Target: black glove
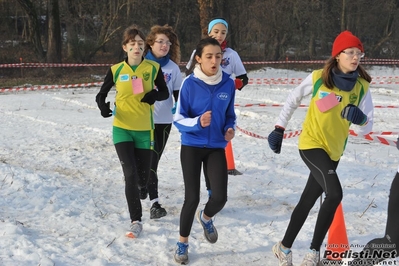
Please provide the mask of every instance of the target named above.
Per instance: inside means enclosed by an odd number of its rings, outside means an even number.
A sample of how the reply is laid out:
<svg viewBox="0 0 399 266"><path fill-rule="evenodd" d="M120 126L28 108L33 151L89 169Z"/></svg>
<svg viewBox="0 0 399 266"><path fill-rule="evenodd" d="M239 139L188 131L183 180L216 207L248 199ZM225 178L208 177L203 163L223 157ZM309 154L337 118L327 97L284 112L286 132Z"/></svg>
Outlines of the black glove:
<svg viewBox="0 0 399 266"><path fill-rule="evenodd" d="M362 125L367 121L367 117L357 106L350 104L348 104L342 111L341 113L341 117L346 119L354 124L358 125Z"/></svg>
<svg viewBox="0 0 399 266"><path fill-rule="evenodd" d="M148 105L153 105L155 103L157 96L158 93L157 90L153 90L145 94L143 98L142 97L141 102L144 102L150 104Z"/></svg>
<svg viewBox="0 0 399 266"><path fill-rule="evenodd" d="M108 103L104 103L100 105L99 104L100 111L101 109L101 114L104 118L111 117L112 115L112 110L110 108L110 102L106 102Z"/></svg>
<svg viewBox="0 0 399 266"><path fill-rule="evenodd" d="M399 149L399 136L396 143L396 144L398 151Z"/></svg>
<svg viewBox="0 0 399 266"><path fill-rule="evenodd" d="M247 85L248 83L248 79L247 74L242 74L244 75L236 76L235 83L236 90L237 89L241 91L243 87Z"/></svg>
<svg viewBox="0 0 399 266"><path fill-rule="evenodd" d="M282 144L284 133L284 129L280 127L277 127L269 134L268 139L269 146L273 151L275 153L280 154Z"/></svg>

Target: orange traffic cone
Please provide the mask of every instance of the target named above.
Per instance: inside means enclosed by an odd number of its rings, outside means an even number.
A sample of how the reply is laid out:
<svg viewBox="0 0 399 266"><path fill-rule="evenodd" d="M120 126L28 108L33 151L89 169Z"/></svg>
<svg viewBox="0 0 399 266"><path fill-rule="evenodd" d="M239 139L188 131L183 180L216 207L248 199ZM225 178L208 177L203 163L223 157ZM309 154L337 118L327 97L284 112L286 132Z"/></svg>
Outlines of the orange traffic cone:
<svg viewBox="0 0 399 266"><path fill-rule="evenodd" d="M347 235L342 204L341 202L336 210L332 224L330 226L328 234L328 240L325 252L325 254L328 260L341 260L345 257L345 252L349 250L350 248Z"/></svg>
<svg viewBox="0 0 399 266"><path fill-rule="evenodd" d="M242 173L235 169L235 164L233 152L231 141L229 141L225 149L226 158L227 162L227 166L228 174L231 175L242 175Z"/></svg>

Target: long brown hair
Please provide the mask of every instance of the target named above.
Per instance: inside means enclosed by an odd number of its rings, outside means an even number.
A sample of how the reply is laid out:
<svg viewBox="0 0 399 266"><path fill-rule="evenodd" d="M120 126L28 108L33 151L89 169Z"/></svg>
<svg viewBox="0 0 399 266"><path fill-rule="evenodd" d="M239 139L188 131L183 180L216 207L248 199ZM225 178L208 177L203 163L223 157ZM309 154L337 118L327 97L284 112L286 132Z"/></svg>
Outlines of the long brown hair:
<svg viewBox="0 0 399 266"><path fill-rule="evenodd" d="M335 57L330 57L326 62L323 68L322 75L322 79L323 83L327 88L332 89L334 88L334 85L331 73L334 68L338 69L338 63ZM359 76L363 78L368 82L370 83L372 79L371 77L363 67L359 64L357 70L359 74Z"/></svg>
<svg viewBox="0 0 399 266"><path fill-rule="evenodd" d="M180 44L177 35L174 31L172 27L167 24L163 25L165 26L156 25L152 27L151 28L150 33L147 35L145 48L144 50L144 54L146 54L150 49L151 51L151 47L155 42L157 33L158 34L165 34L169 39L169 40L172 44L170 47L168 54L169 54L170 58L174 63L179 64L181 59Z"/></svg>

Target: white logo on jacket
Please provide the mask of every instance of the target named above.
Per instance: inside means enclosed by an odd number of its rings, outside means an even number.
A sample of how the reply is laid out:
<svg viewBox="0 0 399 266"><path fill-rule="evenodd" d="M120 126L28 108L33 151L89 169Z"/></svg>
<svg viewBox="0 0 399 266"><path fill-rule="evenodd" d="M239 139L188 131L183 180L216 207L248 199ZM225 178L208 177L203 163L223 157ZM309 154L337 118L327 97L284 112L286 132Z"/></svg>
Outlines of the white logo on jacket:
<svg viewBox="0 0 399 266"><path fill-rule="evenodd" d="M228 93L224 92L222 92L218 94L217 97L218 99L223 100L228 100L229 97Z"/></svg>

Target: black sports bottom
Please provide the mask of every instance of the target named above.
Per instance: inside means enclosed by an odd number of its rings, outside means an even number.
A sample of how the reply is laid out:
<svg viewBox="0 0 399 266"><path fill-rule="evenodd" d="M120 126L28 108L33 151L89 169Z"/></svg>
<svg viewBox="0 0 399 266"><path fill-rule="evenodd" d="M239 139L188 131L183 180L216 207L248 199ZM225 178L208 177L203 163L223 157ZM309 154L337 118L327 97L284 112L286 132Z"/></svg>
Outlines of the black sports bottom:
<svg viewBox="0 0 399 266"><path fill-rule="evenodd" d="M153 151L148 149L141 149L135 148L133 142L123 142L115 144L115 148L121 164L125 180L125 193L129 210L131 221L141 221L142 213L142 208L139 195L139 188L146 187L149 179L149 175L152 156Z"/></svg>
<svg viewBox="0 0 399 266"><path fill-rule="evenodd" d="M190 233L197 208L200 201L200 185L201 169L202 165L206 166L206 169L212 189L212 194L205 206L204 211L205 215L212 217L218 213L224 206L227 200L227 186L228 182L227 165L224 148L219 148L215 149L209 148L200 148L182 145L180 157L181 161L185 191L185 196L180 218L180 236L184 237L188 237Z"/></svg>
<svg viewBox="0 0 399 266"><path fill-rule="evenodd" d="M160 160L169 136L171 129L171 124L155 124L154 134L154 138L155 142L152 161L150 175L148 185L147 187L148 189L150 200L158 198L158 177L157 173L158 165Z"/></svg>
<svg viewBox="0 0 399 266"><path fill-rule="evenodd" d="M331 160L328 154L322 149L312 149L308 150L299 150L302 159L311 171L299 201L292 214L289 224L282 242L285 247L291 248L294 241L307 218L310 211L314 205L317 199L325 192L325 198L320 208L318 215L310 248L319 251L325 237L332 222L336 210L342 199L342 188L338 177L335 171L337 168L339 161L335 161Z"/></svg>

